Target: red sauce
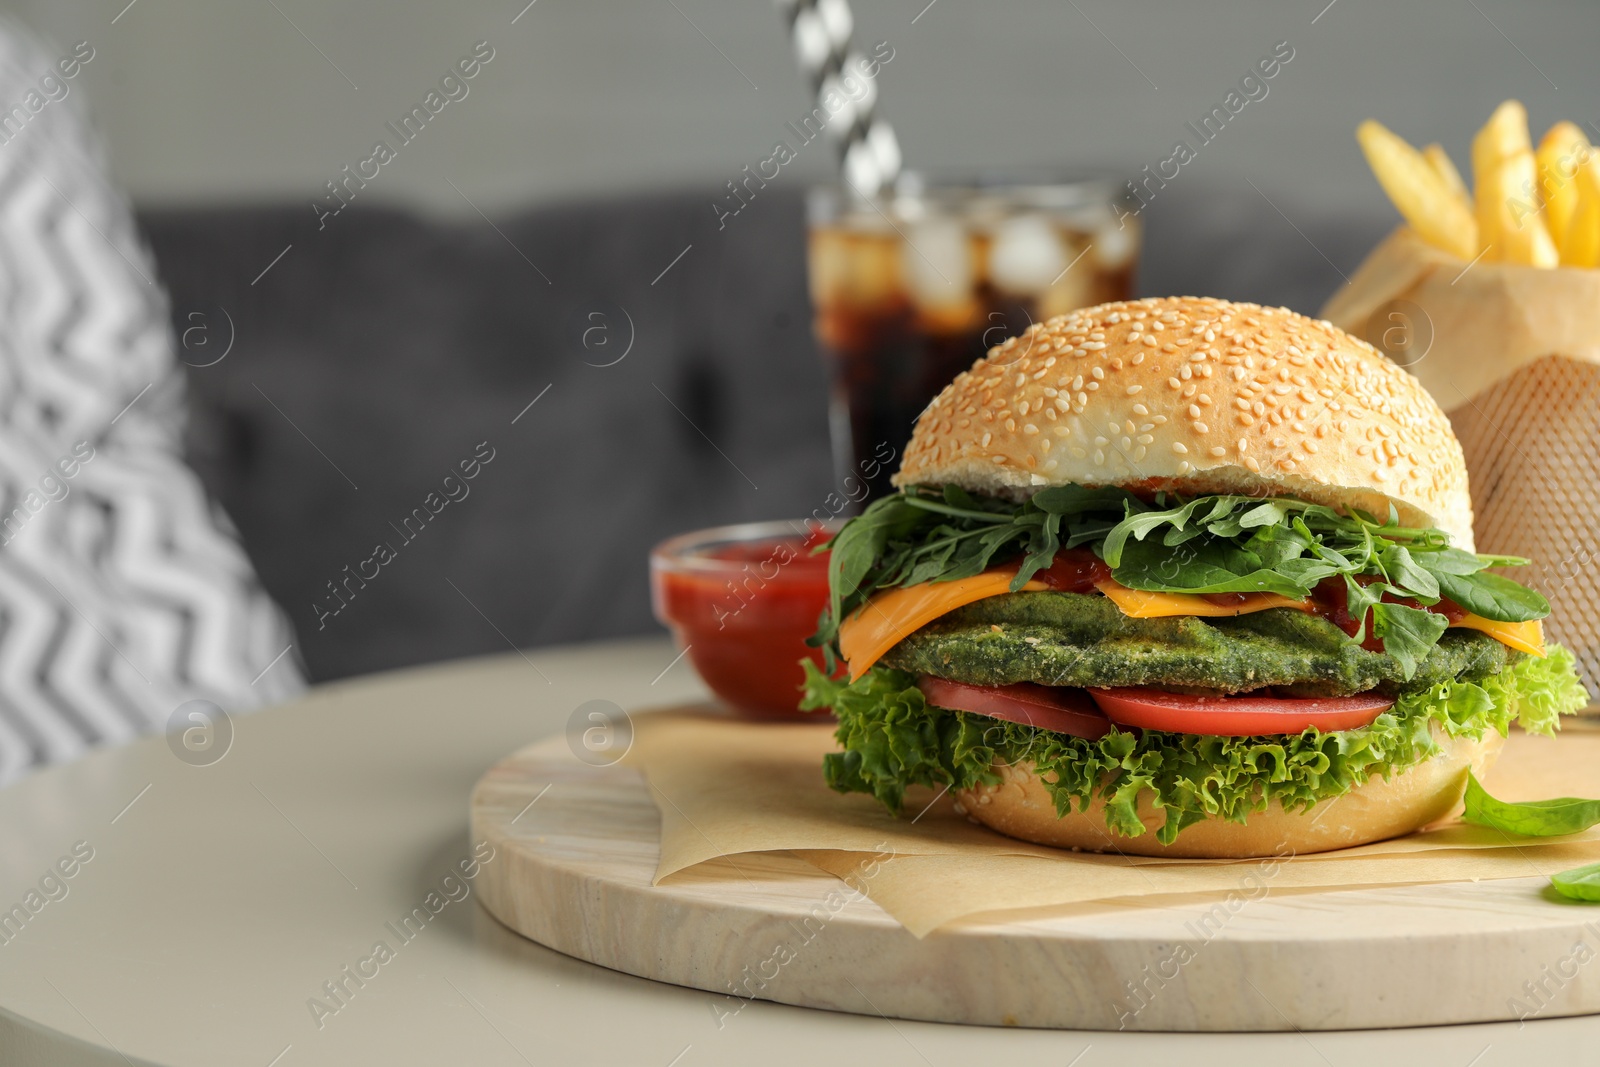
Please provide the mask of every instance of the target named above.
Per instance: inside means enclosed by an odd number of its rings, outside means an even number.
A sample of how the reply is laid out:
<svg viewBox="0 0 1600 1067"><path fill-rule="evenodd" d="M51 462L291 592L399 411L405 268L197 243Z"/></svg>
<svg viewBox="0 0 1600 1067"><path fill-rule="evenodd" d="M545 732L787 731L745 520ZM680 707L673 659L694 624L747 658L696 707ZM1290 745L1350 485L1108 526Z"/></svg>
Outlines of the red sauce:
<svg viewBox="0 0 1600 1067"><path fill-rule="evenodd" d="M1359 621L1352 616L1348 609L1348 592L1343 577L1331 577L1321 581L1312 592L1312 607L1317 614L1333 623L1353 638L1360 628ZM1382 602L1425 609L1444 616L1453 624L1469 613L1452 600L1441 598L1437 604L1431 606L1423 605L1414 600L1386 593L1381 596ZM1384 652L1383 640L1373 634L1369 615L1367 633L1361 646L1369 651ZM1382 579L1376 576L1356 576L1354 580L1364 587Z"/></svg>
<svg viewBox="0 0 1600 1067"><path fill-rule="evenodd" d="M806 645L828 600L828 553L812 554L813 547L827 540L827 532L817 528L804 535L719 544L685 557L686 566L674 566L671 560L652 560L652 593L656 616L669 625L700 676L717 695L743 713L762 718L796 717L803 672L798 662L806 657L822 667L821 652ZM723 566L706 566L699 561L716 561Z"/></svg>
<svg viewBox="0 0 1600 1067"><path fill-rule="evenodd" d="M1049 567L1037 573L1035 579L1043 582L1053 590L1062 592L1089 593L1095 591L1095 584L1110 577L1111 569L1088 549L1078 548L1060 550Z"/></svg>

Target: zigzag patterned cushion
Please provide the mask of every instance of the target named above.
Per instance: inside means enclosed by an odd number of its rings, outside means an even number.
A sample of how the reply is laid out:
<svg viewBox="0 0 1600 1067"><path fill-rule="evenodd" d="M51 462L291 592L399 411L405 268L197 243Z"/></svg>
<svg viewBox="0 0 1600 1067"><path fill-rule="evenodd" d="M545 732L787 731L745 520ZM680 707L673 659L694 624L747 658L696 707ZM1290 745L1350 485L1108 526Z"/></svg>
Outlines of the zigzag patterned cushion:
<svg viewBox="0 0 1600 1067"><path fill-rule="evenodd" d="M165 727L179 707L192 700L208 700L231 714L284 699L304 687L288 624L261 588L225 516L208 502L197 478L182 462L183 387L164 296L126 205L110 184L72 82L94 51L88 43L59 51L43 48L12 24L0 23L0 783L36 767Z"/></svg>

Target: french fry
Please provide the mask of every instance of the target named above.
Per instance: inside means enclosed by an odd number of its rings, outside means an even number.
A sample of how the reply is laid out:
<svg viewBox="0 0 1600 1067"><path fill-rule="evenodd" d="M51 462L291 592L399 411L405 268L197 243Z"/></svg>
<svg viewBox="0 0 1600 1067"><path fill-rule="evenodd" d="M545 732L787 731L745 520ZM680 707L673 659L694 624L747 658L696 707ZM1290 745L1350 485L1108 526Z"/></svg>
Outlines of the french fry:
<svg viewBox="0 0 1600 1067"><path fill-rule="evenodd" d="M1560 260L1549 233L1539 215L1534 183L1537 173L1528 131L1526 109L1516 100L1503 101L1476 136L1472 146L1478 240L1486 248L1484 259L1552 267Z"/></svg>
<svg viewBox="0 0 1600 1067"><path fill-rule="evenodd" d="M1559 265L1559 256L1532 194L1536 165L1532 151L1523 152L1504 158L1478 175L1477 196L1479 236L1487 250L1484 255L1485 260L1521 264L1547 268Z"/></svg>
<svg viewBox="0 0 1600 1067"><path fill-rule="evenodd" d="M1565 265L1594 268L1600 266L1600 154L1590 152L1576 174L1576 203L1562 244L1561 263Z"/></svg>
<svg viewBox="0 0 1600 1067"><path fill-rule="evenodd" d="M1439 144L1433 143L1422 149L1424 157L1450 191L1465 205L1470 205L1470 196L1460 173L1449 156Z"/></svg>
<svg viewBox="0 0 1600 1067"><path fill-rule="evenodd" d="M1422 154L1378 122L1368 119L1357 128L1357 138L1376 177L1393 203L1413 229L1427 242L1468 260L1478 253L1477 225L1464 199L1453 195L1446 182Z"/></svg>
<svg viewBox="0 0 1600 1067"><path fill-rule="evenodd" d="M1587 138L1575 124L1563 120L1554 125L1541 140L1536 155L1538 170L1538 188L1543 197L1545 217L1551 234L1559 252L1564 244L1577 201L1577 174L1591 150Z"/></svg>
<svg viewBox="0 0 1600 1067"><path fill-rule="evenodd" d="M1475 136L1472 146L1472 160L1475 176L1498 161L1532 149L1528 130L1526 110L1517 100L1507 100L1497 107L1490 118Z"/></svg>

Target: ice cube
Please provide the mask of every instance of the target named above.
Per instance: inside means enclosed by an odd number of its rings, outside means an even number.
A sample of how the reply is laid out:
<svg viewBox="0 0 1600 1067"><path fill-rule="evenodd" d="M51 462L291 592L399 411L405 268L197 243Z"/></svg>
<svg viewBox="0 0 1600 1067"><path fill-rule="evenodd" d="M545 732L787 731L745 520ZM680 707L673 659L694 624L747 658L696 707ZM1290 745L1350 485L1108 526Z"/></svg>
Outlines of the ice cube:
<svg viewBox="0 0 1600 1067"><path fill-rule="evenodd" d="M1070 261L1065 253L1055 227L1050 220L1038 215L1020 215L1005 220L994 231L989 263L990 276L996 287L1009 293L1032 296L1043 293L1061 273Z"/></svg>
<svg viewBox="0 0 1600 1067"><path fill-rule="evenodd" d="M1092 303L1098 267L1092 260L1092 254L1083 255L1086 247L1081 237L1076 239L1070 234L1060 233L1058 238L1063 244L1066 263L1072 265L1061 273L1039 298L1038 313L1041 318L1046 319L1065 314Z"/></svg>
<svg viewBox="0 0 1600 1067"><path fill-rule="evenodd" d="M968 236L962 226L952 220L935 216L908 226L901 256L902 270L911 298L926 311L933 312L965 304L971 295L973 266Z"/></svg>
<svg viewBox="0 0 1600 1067"><path fill-rule="evenodd" d="M1095 237L1093 256L1100 266L1111 269L1124 267L1130 262L1138 246L1139 233L1136 222L1130 219L1120 224L1111 222L1099 230Z"/></svg>

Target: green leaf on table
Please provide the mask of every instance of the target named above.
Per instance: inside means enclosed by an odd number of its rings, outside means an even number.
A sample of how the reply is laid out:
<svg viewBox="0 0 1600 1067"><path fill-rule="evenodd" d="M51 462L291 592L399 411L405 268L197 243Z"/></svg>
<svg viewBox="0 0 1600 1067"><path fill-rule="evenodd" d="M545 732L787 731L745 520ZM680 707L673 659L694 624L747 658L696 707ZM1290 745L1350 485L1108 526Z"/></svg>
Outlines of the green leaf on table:
<svg viewBox="0 0 1600 1067"><path fill-rule="evenodd" d="M1561 872L1552 876L1551 883L1558 893L1571 899L1587 901L1600 901L1600 862Z"/></svg>
<svg viewBox="0 0 1600 1067"><path fill-rule="evenodd" d="M1525 836L1557 836L1581 832L1600 822L1600 800L1576 798L1561 798L1543 801L1514 803L1501 801L1489 795L1469 770L1463 819L1467 822Z"/></svg>

